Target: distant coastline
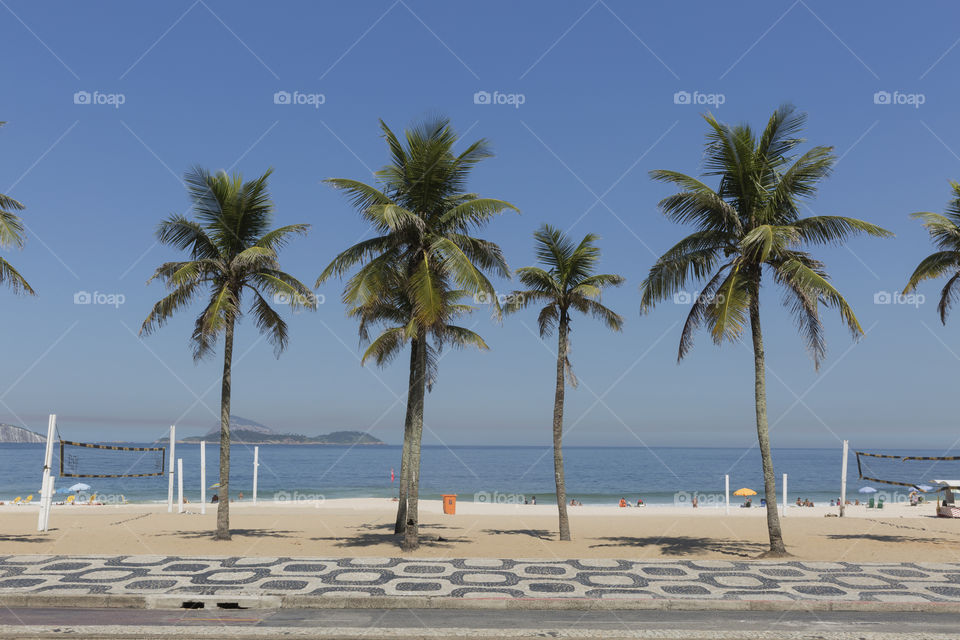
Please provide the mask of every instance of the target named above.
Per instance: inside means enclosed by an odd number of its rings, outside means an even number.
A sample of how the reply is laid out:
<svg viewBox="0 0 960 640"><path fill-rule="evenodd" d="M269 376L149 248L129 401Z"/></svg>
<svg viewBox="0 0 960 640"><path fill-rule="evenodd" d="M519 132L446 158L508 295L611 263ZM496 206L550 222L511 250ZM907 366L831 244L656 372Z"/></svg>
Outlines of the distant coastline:
<svg viewBox="0 0 960 640"><path fill-rule="evenodd" d="M365 432L344 430L315 436L291 433L278 433L272 429L258 422L237 416L231 416L230 437L232 444L262 445L273 444L302 445L383 445L387 444ZM202 436L191 436L177 439L177 443L194 444L204 441L215 443L219 441L220 429L218 425ZM169 438L165 437L155 441L159 443L167 443Z"/></svg>

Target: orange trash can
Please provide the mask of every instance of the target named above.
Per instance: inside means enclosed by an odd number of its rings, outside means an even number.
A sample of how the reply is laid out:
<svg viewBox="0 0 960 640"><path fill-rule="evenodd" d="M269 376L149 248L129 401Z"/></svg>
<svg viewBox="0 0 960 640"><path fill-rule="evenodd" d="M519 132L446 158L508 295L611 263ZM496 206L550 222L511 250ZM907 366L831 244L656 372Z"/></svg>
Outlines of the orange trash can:
<svg viewBox="0 0 960 640"><path fill-rule="evenodd" d="M442 496L443 500L443 513L445 514L454 515L456 511L456 502L457 494L445 494Z"/></svg>

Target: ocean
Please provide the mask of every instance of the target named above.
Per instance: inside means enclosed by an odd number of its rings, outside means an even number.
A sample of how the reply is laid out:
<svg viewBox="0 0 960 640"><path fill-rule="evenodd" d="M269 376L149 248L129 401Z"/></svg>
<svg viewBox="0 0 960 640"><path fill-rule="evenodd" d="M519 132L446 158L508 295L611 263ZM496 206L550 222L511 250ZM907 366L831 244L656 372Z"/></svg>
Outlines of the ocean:
<svg viewBox="0 0 960 640"><path fill-rule="evenodd" d="M564 450L568 501L575 498L585 504L615 504L622 497L635 504L640 497L649 505L687 505L695 493L702 507L723 506L724 474L730 474L730 492L745 486L757 491L755 506L763 496L761 463L758 449L658 447L570 447ZM358 497L393 497L400 477L400 446L259 445L258 499L295 501ZM458 494L458 500L508 503L536 499L540 505L554 501L553 460L550 447L515 446L424 446L422 456L421 499L439 499L442 494ZM779 502L783 473L788 474L788 499L809 498L819 506L840 494L842 450L836 449L775 449L773 453ZM44 444L0 444L0 501L32 493L39 498ZM61 492L78 482L84 482L106 503L120 502L122 496L129 502L165 502L167 494L167 477L123 478L56 478L56 487ZM231 496L251 496L254 449L252 445L231 446ZM183 460L185 496L193 503L200 499L200 446L195 444L176 444L176 456ZM218 447L207 443L206 486L218 482ZM857 480L856 458L850 453L847 498L864 498L857 490L867 484ZM874 486L890 500L904 499L908 490L880 484ZM944 455L940 452L910 451L910 455ZM391 470L395 470L396 482L391 482ZM743 501L731 496L731 505ZM54 470L58 469L56 446ZM207 500L215 492L208 489Z"/></svg>

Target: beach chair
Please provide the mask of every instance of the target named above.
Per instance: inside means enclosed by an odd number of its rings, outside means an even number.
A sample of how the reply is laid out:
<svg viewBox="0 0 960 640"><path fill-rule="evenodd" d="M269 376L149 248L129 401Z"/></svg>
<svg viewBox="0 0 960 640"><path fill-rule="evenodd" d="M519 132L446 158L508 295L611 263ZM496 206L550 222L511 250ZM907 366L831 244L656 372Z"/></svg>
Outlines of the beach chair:
<svg viewBox="0 0 960 640"><path fill-rule="evenodd" d="M867 508L874 508L875 506L874 498L871 497L867 505Z"/></svg>
<svg viewBox="0 0 960 640"><path fill-rule="evenodd" d="M66 500L65 504L70 505L74 503L76 496L74 495L70 495Z"/></svg>
<svg viewBox="0 0 960 640"><path fill-rule="evenodd" d="M12 502L12 504L16 505L20 505L22 501L22 497L21 496L17 496Z"/></svg>
<svg viewBox="0 0 960 640"><path fill-rule="evenodd" d="M882 497L878 499L877 507L878 509L882 509L884 505L884 497L883 499Z"/></svg>
<svg viewBox="0 0 960 640"><path fill-rule="evenodd" d="M33 498L33 494L31 494L27 496L27 497L23 502L24 505L30 504Z"/></svg>

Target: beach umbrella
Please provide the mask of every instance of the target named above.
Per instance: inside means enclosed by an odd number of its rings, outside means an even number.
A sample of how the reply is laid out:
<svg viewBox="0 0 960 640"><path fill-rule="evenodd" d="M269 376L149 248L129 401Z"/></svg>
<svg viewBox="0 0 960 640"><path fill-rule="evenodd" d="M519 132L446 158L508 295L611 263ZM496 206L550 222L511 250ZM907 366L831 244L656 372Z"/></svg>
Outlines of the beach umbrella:
<svg viewBox="0 0 960 640"><path fill-rule="evenodd" d="M91 488L88 484L84 483L77 483L70 487L69 487L68 491L73 492L87 491Z"/></svg>
<svg viewBox="0 0 960 640"><path fill-rule="evenodd" d="M918 485L915 487L921 491L926 492L932 491L933 487L924 484L922 485Z"/></svg>
<svg viewBox="0 0 960 640"><path fill-rule="evenodd" d="M859 493L868 494L872 493L876 493L877 491L876 489L872 487L867 486L859 489Z"/></svg>
<svg viewBox="0 0 960 640"><path fill-rule="evenodd" d="M210 486L209 489L213 489L218 488L222 485L218 482Z"/></svg>
<svg viewBox="0 0 960 640"><path fill-rule="evenodd" d="M757 495L757 492L751 489L747 488L741 488L734 492L734 496L752 496Z"/></svg>

